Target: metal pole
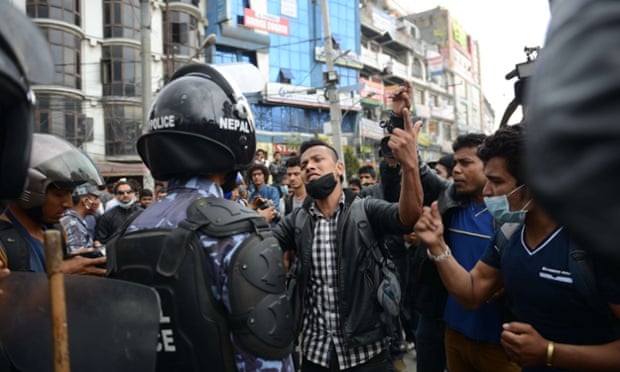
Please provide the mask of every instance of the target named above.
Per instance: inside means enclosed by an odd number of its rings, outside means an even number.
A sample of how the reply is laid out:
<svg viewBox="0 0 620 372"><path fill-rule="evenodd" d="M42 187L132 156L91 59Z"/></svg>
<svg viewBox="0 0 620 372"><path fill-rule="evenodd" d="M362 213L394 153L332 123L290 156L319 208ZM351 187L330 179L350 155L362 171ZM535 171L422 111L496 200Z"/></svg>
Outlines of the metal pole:
<svg viewBox="0 0 620 372"><path fill-rule="evenodd" d="M325 38L325 49L328 81L327 84L327 89L330 106L330 117L333 141L339 160L344 163L344 159L341 136L341 122L342 120L340 107L339 94L336 88L336 81L328 79L330 76L335 75L333 50L332 41L332 37L330 28L329 15L327 0L322 0L322 13ZM346 170L343 176L346 184Z"/></svg>
<svg viewBox="0 0 620 372"><path fill-rule="evenodd" d="M150 106L152 98L152 91L151 82L152 78L151 71L151 12L149 0L141 0L141 29L141 64L142 86L142 133L144 134L148 132L148 119Z"/></svg>
<svg viewBox="0 0 620 372"><path fill-rule="evenodd" d="M140 26L141 42L141 64L142 86L142 134L148 133L149 127L149 112L152 99L152 88L151 84L152 80L151 59L151 9L149 0L140 0L141 10ZM153 188L153 179L148 169L145 167L143 182L144 187Z"/></svg>

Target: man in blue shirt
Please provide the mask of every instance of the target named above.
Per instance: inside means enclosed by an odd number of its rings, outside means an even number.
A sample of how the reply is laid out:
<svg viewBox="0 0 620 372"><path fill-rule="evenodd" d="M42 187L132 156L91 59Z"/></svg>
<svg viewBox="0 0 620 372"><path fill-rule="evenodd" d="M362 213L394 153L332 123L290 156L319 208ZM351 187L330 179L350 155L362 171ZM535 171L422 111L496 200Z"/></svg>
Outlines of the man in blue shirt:
<svg viewBox="0 0 620 372"><path fill-rule="evenodd" d="M503 287L516 321L503 324L502 345L510 357L527 371L576 370L617 370L620 363L620 341L614 333L612 316L602 316L590 307L576 285L579 276L569 268L569 238L564 230L537 205L524 181L521 169L524 136L522 126L518 125L500 129L486 140L478 153L485 163L485 173L488 181L484 189L485 200L488 210L499 224L512 223L516 226L507 243L500 243L498 231L479 262L472 268L462 265L455 259L443 236L444 227L439 214L437 203L425 208L422 216L415 227L416 234L428 247L428 254L435 262L446 288L464 308L474 309L483 304ZM601 293L616 321L620 318L620 288L617 283L606 279L608 271L604 263L595 263L594 267Z"/></svg>

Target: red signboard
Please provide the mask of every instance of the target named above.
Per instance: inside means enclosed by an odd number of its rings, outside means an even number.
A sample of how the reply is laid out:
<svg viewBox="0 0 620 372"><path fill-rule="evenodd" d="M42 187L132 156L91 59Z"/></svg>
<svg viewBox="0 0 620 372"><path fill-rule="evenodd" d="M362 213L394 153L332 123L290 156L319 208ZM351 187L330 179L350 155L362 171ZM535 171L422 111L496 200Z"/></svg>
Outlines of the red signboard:
<svg viewBox="0 0 620 372"><path fill-rule="evenodd" d="M288 36L289 34L289 23L288 19L273 15L255 12L252 8L244 8L244 26L277 34Z"/></svg>

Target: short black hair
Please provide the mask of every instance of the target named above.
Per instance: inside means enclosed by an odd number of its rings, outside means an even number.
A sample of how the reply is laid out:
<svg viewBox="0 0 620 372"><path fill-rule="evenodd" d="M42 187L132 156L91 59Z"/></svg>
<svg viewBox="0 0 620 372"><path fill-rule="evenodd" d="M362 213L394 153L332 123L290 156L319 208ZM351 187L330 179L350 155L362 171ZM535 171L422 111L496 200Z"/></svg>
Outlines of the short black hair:
<svg viewBox="0 0 620 372"><path fill-rule="evenodd" d="M478 151L478 157L486 164L491 158L498 157L505 159L508 172L516 179L517 185L521 185L525 182L524 172L522 166L523 153L525 137L525 128L523 123L504 127L499 129L485 140L483 144Z"/></svg>
<svg viewBox="0 0 620 372"><path fill-rule="evenodd" d="M136 190L135 184L126 180L122 181L120 181L115 184L113 190L114 194L116 194L119 187L119 186L123 185L127 185L130 186L132 192L135 192Z"/></svg>
<svg viewBox="0 0 620 372"><path fill-rule="evenodd" d="M365 174L363 173L370 174L371 178L376 178L376 171L372 165L362 165L358 170L358 175Z"/></svg>
<svg viewBox="0 0 620 372"><path fill-rule="evenodd" d="M300 166L300 160L299 156L292 156L286 160L285 166L288 168L292 167L296 167Z"/></svg>
<svg viewBox="0 0 620 372"><path fill-rule="evenodd" d="M153 192L152 190L147 188L143 188L139 193L139 198L146 197L153 197Z"/></svg>
<svg viewBox="0 0 620 372"><path fill-rule="evenodd" d="M453 143L452 147L454 152L462 148L469 148L474 147L478 148L485 141L486 135L479 133L469 133L465 134L459 135Z"/></svg>
<svg viewBox="0 0 620 372"><path fill-rule="evenodd" d="M330 149L334 154L336 160L339 160L337 151L330 145L319 139L309 139L311 140L304 141L300 146L300 157L307 150L312 147L319 146L324 146Z"/></svg>
<svg viewBox="0 0 620 372"><path fill-rule="evenodd" d="M359 178L355 177L351 177L348 181L349 186L352 185L356 185L360 190L362 187L361 182Z"/></svg>

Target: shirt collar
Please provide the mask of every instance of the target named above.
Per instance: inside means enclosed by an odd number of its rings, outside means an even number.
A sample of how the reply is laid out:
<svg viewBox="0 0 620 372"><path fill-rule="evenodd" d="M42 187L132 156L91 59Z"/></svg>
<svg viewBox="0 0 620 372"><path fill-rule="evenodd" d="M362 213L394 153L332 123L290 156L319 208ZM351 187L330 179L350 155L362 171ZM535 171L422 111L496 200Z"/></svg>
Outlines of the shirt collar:
<svg viewBox="0 0 620 372"><path fill-rule="evenodd" d="M316 206L316 202L313 200L309 208L309 212L313 217L322 216L322 214L318 208ZM344 207L345 203L345 196L344 192L341 192L339 203L338 207L334 213L341 211Z"/></svg>
<svg viewBox="0 0 620 372"><path fill-rule="evenodd" d="M204 177L197 176L186 180L173 179L169 180L168 185L168 189L170 193L177 192L182 190L189 191L197 191L205 196L209 196L213 195L219 198L223 198L223 190L219 185L212 181Z"/></svg>

